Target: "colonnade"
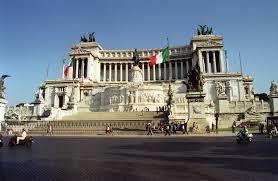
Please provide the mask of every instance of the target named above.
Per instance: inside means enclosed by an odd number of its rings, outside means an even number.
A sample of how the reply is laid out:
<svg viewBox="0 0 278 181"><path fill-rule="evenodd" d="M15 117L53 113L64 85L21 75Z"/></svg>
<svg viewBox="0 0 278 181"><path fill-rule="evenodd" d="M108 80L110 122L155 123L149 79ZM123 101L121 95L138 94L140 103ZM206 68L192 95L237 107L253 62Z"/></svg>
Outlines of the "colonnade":
<svg viewBox="0 0 278 181"><path fill-rule="evenodd" d="M203 68L203 72L206 73L212 73L223 72L224 70L222 61L221 61L223 56L222 53L222 51L217 50L215 51L203 51L201 52Z"/></svg>
<svg viewBox="0 0 278 181"><path fill-rule="evenodd" d="M73 70L74 70L73 74L73 78L87 78L88 76L88 72L90 72L90 66L88 66L88 58L77 58L79 59L75 59L75 61L73 65Z"/></svg>
<svg viewBox="0 0 278 181"><path fill-rule="evenodd" d="M153 66L149 66L149 61L144 61L139 63L139 66L143 72L143 80L146 81L167 80L170 80L175 79L173 80L184 79L187 75L187 74L192 68L192 59L177 59L179 60L174 60L167 63L158 64ZM131 72L129 71L132 67L133 66L133 62L103 62L100 66L101 69L100 74L100 80L104 82L126 82L130 81L131 77Z"/></svg>

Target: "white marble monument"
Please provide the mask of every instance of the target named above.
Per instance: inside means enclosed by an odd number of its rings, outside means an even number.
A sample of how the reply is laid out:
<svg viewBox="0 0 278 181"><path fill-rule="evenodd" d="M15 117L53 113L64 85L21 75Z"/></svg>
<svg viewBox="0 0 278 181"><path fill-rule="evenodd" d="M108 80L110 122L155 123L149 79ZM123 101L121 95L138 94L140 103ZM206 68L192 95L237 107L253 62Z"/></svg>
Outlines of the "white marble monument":
<svg viewBox="0 0 278 181"><path fill-rule="evenodd" d="M63 119L63 116L88 111L96 112L100 111L105 112L138 111L157 111L161 107L166 106L168 85L170 81L173 92L173 121L184 122L189 116L190 111L197 113L199 108L192 102L188 108L188 99L192 99L188 93L187 88L184 83L197 65L199 66L204 81L202 94L204 94L201 111L202 119L207 119L209 127L214 120L215 114L219 115L219 128L224 127L230 127L234 121L240 121L239 115L244 113L253 106L260 108L257 113L264 119L270 112L269 102L255 99L254 95L253 78L238 72L230 72L225 58L224 43L223 37L219 35L198 33L198 35L194 35L189 43L184 45L179 46L169 47L170 55L169 62L149 66L149 57L157 54L163 50L163 47L159 48L153 48L137 49L139 61L135 66L133 61L134 53L133 49L120 50L112 49L104 49L97 41L81 42L74 45L69 52L69 56L73 66L71 70L67 76L62 76L60 80L46 80L39 88L44 100L44 109L52 111L53 118L58 119ZM277 107L276 99L272 99L273 110L276 111ZM70 102L70 97L74 89L74 93ZM75 107L74 112L71 107Z"/></svg>

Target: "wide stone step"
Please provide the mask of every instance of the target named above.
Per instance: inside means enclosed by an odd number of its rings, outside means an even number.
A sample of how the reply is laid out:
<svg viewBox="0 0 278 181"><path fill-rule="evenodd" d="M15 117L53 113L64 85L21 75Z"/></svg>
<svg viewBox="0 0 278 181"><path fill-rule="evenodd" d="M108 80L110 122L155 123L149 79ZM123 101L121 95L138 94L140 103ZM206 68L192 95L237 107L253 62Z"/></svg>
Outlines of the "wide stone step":
<svg viewBox="0 0 278 181"><path fill-rule="evenodd" d="M158 112L159 113L155 112L79 112L70 116L65 116L61 119L64 120L146 120L161 119L163 118L163 114Z"/></svg>

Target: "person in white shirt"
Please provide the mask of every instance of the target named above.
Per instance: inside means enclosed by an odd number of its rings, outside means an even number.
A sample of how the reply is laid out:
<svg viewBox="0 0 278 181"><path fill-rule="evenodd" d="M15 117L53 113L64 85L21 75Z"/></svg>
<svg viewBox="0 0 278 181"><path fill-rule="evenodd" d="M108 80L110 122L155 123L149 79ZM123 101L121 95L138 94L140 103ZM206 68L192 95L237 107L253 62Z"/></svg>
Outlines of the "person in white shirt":
<svg viewBox="0 0 278 181"><path fill-rule="evenodd" d="M19 144L19 140L24 140L26 138L27 134L25 129L23 127L22 131L21 136L18 136L17 139L17 144Z"/></svg>

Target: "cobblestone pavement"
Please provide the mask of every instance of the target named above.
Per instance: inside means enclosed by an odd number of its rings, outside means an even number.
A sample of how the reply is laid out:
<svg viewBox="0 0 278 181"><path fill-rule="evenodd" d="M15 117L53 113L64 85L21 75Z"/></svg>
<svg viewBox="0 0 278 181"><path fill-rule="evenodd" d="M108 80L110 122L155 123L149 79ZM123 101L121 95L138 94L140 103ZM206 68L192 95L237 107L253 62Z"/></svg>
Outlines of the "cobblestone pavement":
<svg viewBox="0 0 278 181"><path fill-rule="evenodd" d="M134 181L152 181L201 180L221 181L226 180L278 180L278 138L270 141L266 136L260 136L256 135L253 143L249 144L237 144L234 137L200 137L196 136L190 137L121 137L79 137L61 136L57 137L53 136L45 137L35 136L32 148L20 147L10 148L6 146L9 137L4 137L5 146L0 149L0 181L26 180L30 181L35 180L41 181L48 180L71 180L75 181L84 180L115 181L119 180Z"/></svg>

